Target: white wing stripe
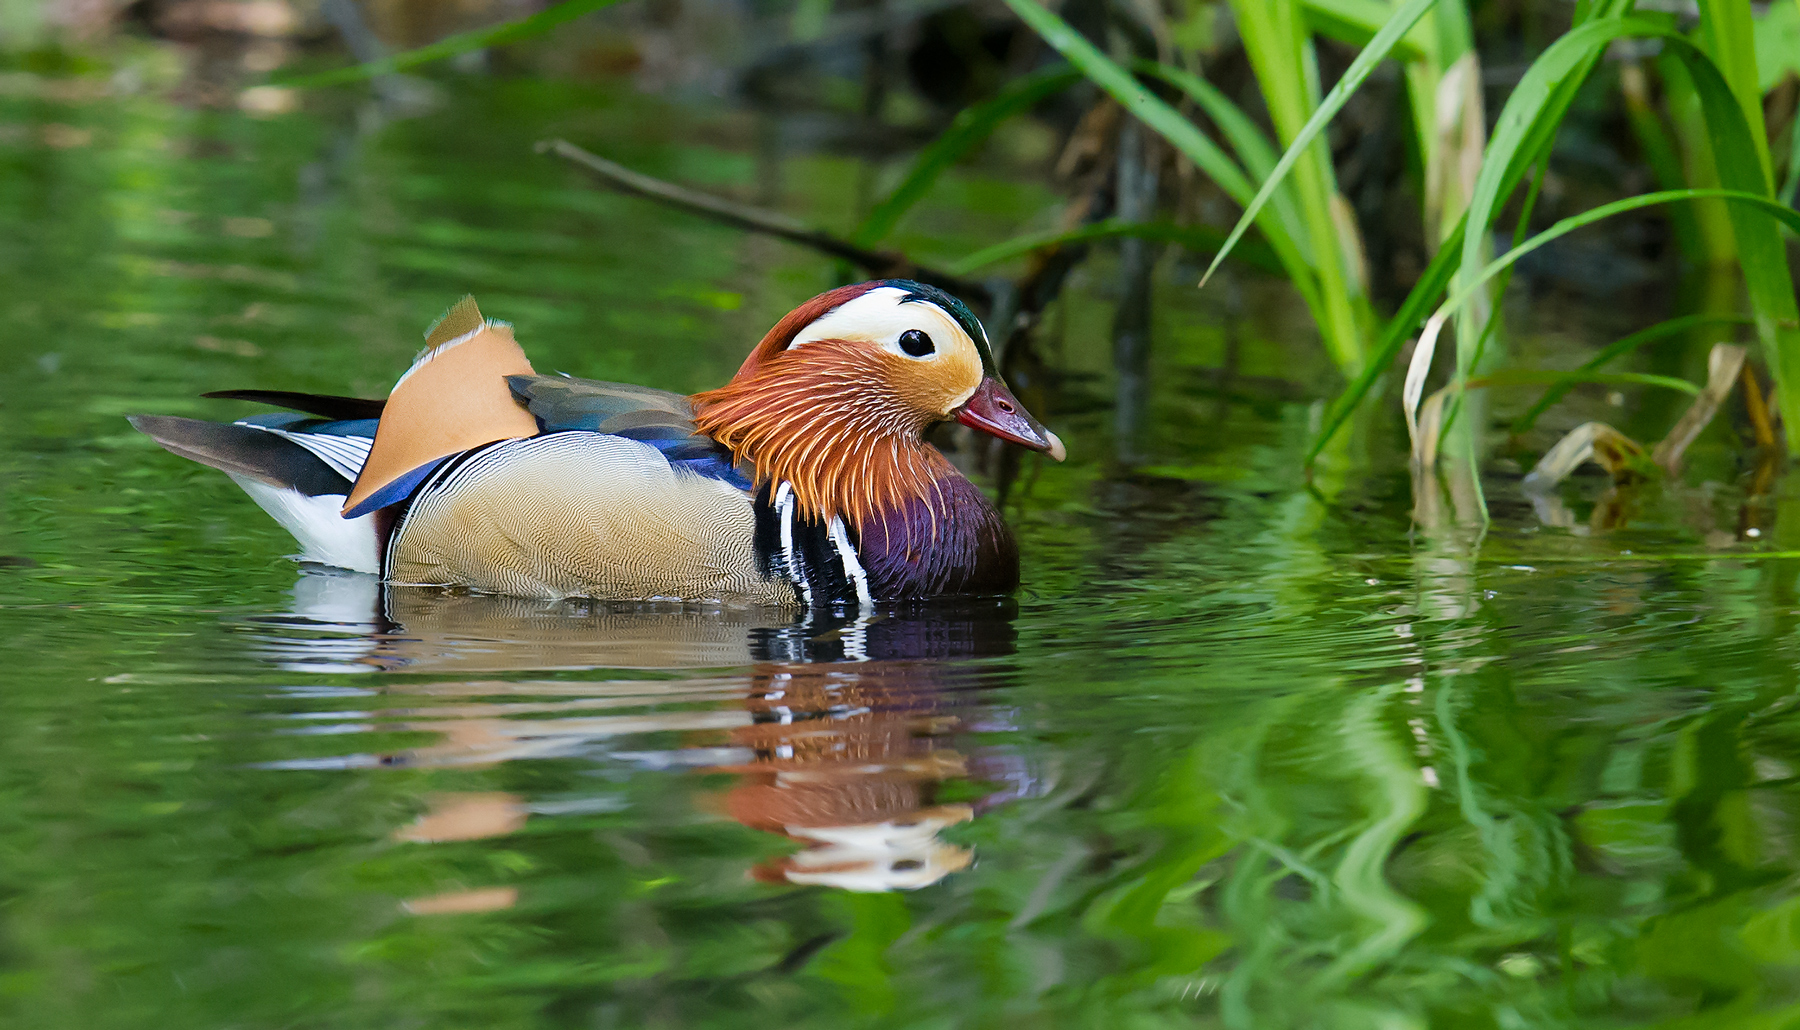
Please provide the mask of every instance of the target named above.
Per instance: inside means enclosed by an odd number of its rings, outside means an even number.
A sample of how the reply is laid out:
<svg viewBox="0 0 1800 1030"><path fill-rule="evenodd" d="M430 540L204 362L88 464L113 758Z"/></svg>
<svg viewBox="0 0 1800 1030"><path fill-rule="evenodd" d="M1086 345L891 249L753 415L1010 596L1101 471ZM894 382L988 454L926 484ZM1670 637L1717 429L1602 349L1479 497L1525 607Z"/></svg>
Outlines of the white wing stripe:
<svg viewBox="0 0 1800 1030"><path fill-rule="evenodd" d="M290 432L281 429L239 422L238 425L246 425L278 436L296 444L319 458L345 478L354 482L367 460L373 444L373 438Z"/></svg>

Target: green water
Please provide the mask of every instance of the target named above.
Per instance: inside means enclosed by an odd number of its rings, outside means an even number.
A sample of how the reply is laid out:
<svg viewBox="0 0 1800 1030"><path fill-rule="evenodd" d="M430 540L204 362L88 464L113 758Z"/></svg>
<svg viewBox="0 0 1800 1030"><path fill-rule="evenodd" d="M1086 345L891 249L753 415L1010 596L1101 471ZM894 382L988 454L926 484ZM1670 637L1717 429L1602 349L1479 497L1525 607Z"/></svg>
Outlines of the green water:
<svg viewBox="0 0 1800 1030"><path fill-rule="evenodd" d="M568 135L653 173L716 188L748 188L750 131L727 112L672 109L637 95L514 83L466 86L428 117L379 125L348 106L264 121L105 96L105 82L13 76L0 93L0 656L0 1015L7 1027L1290 1027L1785 1026L1800 1022L1800 717L1794 709L1799 564L1732 541L1738 489L1731 481L1641 499L1635 528L1584 535L1542 528L1507 483L1492 486L1498 521L1478 555L1411 531L1404 473L1348 459L1399 449L1390 418L1337 458L1311 494L1295 469L1314 409L1256 389L1204 392L1223 334L1175 275L1165 290L1151 476L1106 474L1104 263L1088 272L1047 348L1073 369L1044 413L1075 454L1067 467L1028 465L1007 507L1023 538L1025 589L1016 602L892 613L867 625L788 625L775 618L396 592L285 560L292 543L221 475L163 454L123 423L131 411L227 418L247 409L195 395L230 386L380 394L447 303L472 290L490 315L511 320L539 368L690 390L720 383L767 324L830 281L830 268L804 254L597 191L528 150L541 135ZM971 173L948 184L910 227L910 245L954 257L1030 220L1049 200ZM857 172L842 162L798 158L785 174L796 201L843 225ZM1285 347L1250 348L1244 371L1311 383L1317 348L1294 332ZM1285 305L1249 294L1270 326Z"/></svg>

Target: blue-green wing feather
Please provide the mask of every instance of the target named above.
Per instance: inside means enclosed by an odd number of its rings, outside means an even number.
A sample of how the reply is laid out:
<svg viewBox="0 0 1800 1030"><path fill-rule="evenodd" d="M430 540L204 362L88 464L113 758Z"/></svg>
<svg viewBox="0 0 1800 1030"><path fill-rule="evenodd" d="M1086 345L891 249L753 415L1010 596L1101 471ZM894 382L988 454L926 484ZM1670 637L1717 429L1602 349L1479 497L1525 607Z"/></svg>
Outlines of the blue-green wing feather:
<svg viewBox="0 0 1800 1030"><path fill-rule="evenodd" d="M684 395L641 386L596 381L563 376L519 375L507 377L514 396L531 412L545 432L593 432L622 437L653 445L678 467L750 490L750 480L737 466L729 450L694 426L692 405Z"/></svg>

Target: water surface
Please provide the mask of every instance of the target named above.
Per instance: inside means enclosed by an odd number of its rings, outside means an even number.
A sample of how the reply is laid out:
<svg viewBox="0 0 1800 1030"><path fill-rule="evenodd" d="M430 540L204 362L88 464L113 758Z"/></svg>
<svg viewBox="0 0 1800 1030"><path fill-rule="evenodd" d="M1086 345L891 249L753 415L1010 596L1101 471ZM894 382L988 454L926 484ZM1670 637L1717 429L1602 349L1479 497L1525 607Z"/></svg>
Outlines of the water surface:
<svg viewBox="0 0 1800 1030"><path fill-rule="evenodd" d="M1740 507L1730 461L1702 448L1687 485L1638 498L1626 528L1579 532L1542 525L1504 480L1493 487L1499 521L1477 552L1464 539L1413 530L1406 479L1363 455L1395 453L1394 420L1376 421L1330 463L1314 491L1298 473L1320 364L1304 337L1246 351L1243 380L1216 379L1225 330L1171 273L1151 446L1157 465L1136 473L1109 471L1103 392L1106 263L1097 263L1061 313L1062 362L1047 420L1075 445L1062 468L1033 460L1007 494L1026 555L1018 599L879 613L864 620L513 600L385 588L285 559L292 543L222 476L160 452L123 421L127 412L227 418L246 410L199 392L241 386L379 395L418 346L419 333L450 301L475 291L485 310L516 325L538 367L693 391L727 378L752 341L788 307L832 283L825 264L770 243L593 190L528 147L547 134L602 146L645 170L714 188L746 188L748 134L730 112L671 107L622 91L499 82L466 84L433 114L397 123L353 109L263 120L108 96L106 81L10 76L0 102L0 1006L10 1027L1784 1026L1800 1018L1795 562L1747 535L1773 510ZM953 256L1028 222L1047 198L968 174L946 184L910 244ZM841 225L855 174L845 163L799 156L797 204ZM1594 484L1572 487L1573 524L1587 531Z"/></svg>

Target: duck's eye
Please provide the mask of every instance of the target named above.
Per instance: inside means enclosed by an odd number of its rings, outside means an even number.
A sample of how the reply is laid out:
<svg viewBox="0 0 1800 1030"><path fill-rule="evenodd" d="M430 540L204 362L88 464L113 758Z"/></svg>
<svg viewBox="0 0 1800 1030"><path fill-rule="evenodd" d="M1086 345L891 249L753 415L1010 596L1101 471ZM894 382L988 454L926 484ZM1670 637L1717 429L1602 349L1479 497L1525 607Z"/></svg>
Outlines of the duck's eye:
<svg viewBox="0 0 1800 1030"><path fill-rule="evenodd" d="M899 346L904 353L917 358L922 358L935 353L935 346L930 336L922 330L912 329L901 334L898 340Z"/></svg>

